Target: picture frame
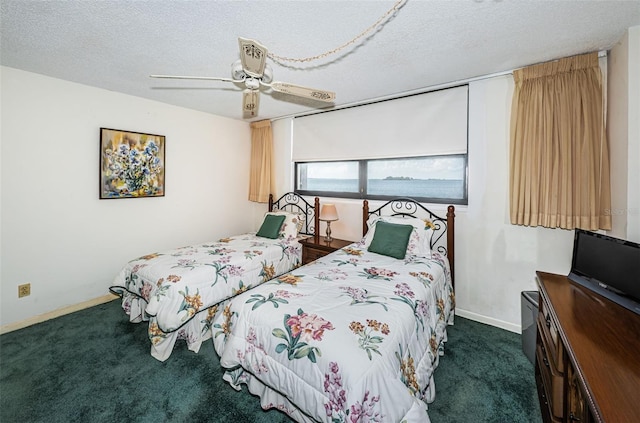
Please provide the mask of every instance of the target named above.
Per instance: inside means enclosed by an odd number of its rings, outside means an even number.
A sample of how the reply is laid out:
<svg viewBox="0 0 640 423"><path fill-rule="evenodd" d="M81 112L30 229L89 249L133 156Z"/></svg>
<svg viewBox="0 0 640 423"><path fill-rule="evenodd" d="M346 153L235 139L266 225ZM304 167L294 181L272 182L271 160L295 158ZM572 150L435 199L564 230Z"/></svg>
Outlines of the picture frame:
<svg viewBox="0 0 640 423"><path fill-rule="evenodd" d="M100 128L100 167L99 171L100 199L163 197L165 193L165 136L138 132L106 128Z"/></svg>

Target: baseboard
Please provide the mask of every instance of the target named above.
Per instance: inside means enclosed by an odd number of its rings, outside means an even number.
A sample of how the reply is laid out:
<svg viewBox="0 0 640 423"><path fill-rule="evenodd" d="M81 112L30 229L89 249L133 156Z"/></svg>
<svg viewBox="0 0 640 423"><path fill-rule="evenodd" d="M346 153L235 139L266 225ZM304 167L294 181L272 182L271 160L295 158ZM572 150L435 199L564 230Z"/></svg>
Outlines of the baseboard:
<svg viewBox="0 0 640 423"><path fill-rule="evenodd" d="M456 308L455 313L458 316L489 325L520 334L521 334L521 326L507 322L492 318L468 311Z"/></svg>
<svg viewBox="0 0 640 423"><path fill-rule="evenodd" d="M89 300L81 303L68 306L26 319L22 321L9 324L0 327L0 335L30 326L39 323L58 317L91 307L111 301L120 297L113 294L107 294L100 297Z"/></svg>

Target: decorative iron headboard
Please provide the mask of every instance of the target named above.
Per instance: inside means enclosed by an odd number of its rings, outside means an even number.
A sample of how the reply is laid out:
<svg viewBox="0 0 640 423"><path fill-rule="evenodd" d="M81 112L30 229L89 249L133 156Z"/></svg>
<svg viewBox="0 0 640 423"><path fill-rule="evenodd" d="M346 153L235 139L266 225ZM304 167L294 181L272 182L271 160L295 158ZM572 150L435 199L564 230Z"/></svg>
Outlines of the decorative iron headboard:
<svg viewBox="0 0 640 423"><path fill-rule="evenodd" d="M315 196L314 205L312 205L299 195L293 192L288 192L275 201L274 202L272 193L269 196L269 211L285 211L298 214L305 217L303 227L300 233L306 235L312 235L316 236L316 228L319 228L319 198Z"/></svg>
<svg viewBox="0 0 640 423"><path fill-rule="evenodd" d="M451 271L452 281L454 280L454 228L455 208L452 204L448 206L446 218L440 216L431 211L415 200L410 198L396 198L387 202L373 211L369 211L369 207L367 199L363 201L363 236L368 231L367 222L371 215L382 216L390 216L413 217L424 219L427 218L434 224L434 231L430 243L430 248L448 257Z"/></svg>

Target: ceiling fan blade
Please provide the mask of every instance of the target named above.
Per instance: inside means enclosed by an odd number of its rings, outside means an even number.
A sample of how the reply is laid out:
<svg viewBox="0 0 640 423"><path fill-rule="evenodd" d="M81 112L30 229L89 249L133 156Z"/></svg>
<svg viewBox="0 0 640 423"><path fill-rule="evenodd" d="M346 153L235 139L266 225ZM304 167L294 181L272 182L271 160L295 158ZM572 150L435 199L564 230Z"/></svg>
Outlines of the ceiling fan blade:
<svg viewBox="0 0 640 423"><path fill-rule="evenodd" d="M266 63L267 53L268 51L266 47L254 40L239 37L240 57L244 71L249 75L256 78L261 78L263 75Z"/></svg>
<svg viewBox="0 0 640 423"><path fill-rule="evenodd" d="M242 106L244 115L248 117L254 117L258 115L259 103L259 92L260 91L256 90L247 89L243 91L243 104Z"/></svg>
<svg viewBox="0 0 640 423"><path fill-rule="evenodd" d="M242 80L235 80L231 78L215 77L193 76L184 76L164 75L150 75L150 77L154 78L177 79L203 80L212 80L230 82L242 82Z"/></svg>
<svg viewBox="0 0 640 423"><path fill-rule="evenodd" d="M275 81L268 85L275 91L293 95L308 98L325 102L334 102L336 96L334 92L301 86L293 84L280 82Z"/></svg>

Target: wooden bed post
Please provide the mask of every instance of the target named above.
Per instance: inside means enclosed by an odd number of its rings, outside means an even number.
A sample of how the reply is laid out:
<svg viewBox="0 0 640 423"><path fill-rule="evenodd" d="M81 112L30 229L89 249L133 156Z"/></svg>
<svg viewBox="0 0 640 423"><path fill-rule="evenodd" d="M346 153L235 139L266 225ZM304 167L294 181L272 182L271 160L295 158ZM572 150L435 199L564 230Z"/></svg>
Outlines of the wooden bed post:
<svg viewBox="0 0 640 423"><path fill-rule="evenodd" d="M362 219L363 227L363 231L362 236L366 235L368 229L367 224L368 216L369 212L368 205L368 201L365 199L363 202L363 212Z"/></svg>
<svg viewBox="0 0 640 423"><path fill-rule="evenodd" d="M273 194L269 194L268 204L268 208L269 212L273 211Z"/></svg>
<svg viewBox="0 0 640 423"><path fill-rule="evenodd" d="M315 197L314 202L314 241L317 245L319 243L320 231L320 221L319 217L320 213L320 206L319 197Z"/></svg>
<svg viewBox="0 0 640 423"><path fill-rule="evenodd" d="M449 259L450 265L452 284L455 290L455 281L454 274L455 270L454 259L455 246L454 241L455 230L454 228L455 208L453 205L449 205L447 211L447 255Z"/></svg>

